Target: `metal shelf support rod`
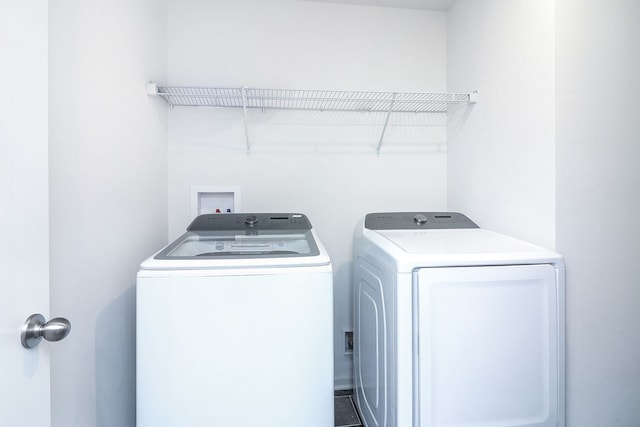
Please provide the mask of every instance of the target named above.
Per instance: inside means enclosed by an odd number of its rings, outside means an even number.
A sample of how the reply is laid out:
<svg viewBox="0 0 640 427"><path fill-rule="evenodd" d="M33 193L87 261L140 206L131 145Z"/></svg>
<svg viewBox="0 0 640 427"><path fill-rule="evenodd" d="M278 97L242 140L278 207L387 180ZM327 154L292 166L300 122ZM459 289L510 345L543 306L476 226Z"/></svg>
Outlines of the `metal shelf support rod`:
<svg viewBox="0 0 640 427"><path fill-rule="evenodd" d="M380 153L380 152L383 141L391 113L392 113L394 104L396 100L398 93L393 93L389 108L387 112L384 124L379 141L376 152L379 157Z"/></svg>
<svg viewBox="0 0 640 427"><path fill-rule="evenodd" d="M245 135L246 140L247 156L251 156L251 148L248 127L248 122L247 111L248 107L247 98L247 93L248 87L244 86L241 89L243 108L243 115Z"/></svg>

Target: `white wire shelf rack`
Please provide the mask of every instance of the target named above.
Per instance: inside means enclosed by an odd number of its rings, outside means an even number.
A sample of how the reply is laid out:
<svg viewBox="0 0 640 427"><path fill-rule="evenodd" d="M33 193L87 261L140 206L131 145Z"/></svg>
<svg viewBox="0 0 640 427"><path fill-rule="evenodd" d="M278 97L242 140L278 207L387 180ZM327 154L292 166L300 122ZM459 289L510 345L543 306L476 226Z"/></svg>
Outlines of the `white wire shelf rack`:
<svg viewBox="0 0 640 427"><path fill-rule="evenodd" d="M422 93L310 90L272 89L242 87L236 88L167 86L151 81L147 86L147 94L161 97L172 107L242 108L245 113L245 134L247 141L247 153L251 152L246 111L250 109L268 110L267 109L386 113L386 119L379 138L377 150L378 154L383 143L390 115L394 113L446 113L461 105L475 104L478 99L478 93Z"/></svg>

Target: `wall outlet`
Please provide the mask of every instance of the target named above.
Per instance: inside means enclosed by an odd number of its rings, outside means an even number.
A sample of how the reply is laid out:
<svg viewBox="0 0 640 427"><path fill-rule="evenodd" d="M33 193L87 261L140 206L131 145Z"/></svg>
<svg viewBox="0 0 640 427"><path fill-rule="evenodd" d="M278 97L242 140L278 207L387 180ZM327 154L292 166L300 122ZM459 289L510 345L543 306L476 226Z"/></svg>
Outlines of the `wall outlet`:
<svg viewBox="0 0 640 427"><path fill-rule="evenodd" d="M352 354L353 352L354 341L353 338L353 331L345 331L344 334L344 353L347 354Z"/></svg>

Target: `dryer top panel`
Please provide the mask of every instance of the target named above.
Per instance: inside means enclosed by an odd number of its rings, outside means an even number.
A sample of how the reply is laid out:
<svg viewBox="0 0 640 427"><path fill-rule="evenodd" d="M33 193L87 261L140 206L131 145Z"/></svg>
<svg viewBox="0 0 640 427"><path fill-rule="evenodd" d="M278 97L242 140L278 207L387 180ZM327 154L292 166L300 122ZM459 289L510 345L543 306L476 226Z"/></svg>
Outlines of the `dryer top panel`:
<svg viewBox="0 0 640 427"><path fill-rule="evenodd" d="M384 230L377 232L407 253L414 254L448 255L457 254L471 255L488 254L527 253L540 251L544 249L530 243L494 232L482 229L475 229L471 230L437 230L419 231L397 230Z"/></svg>
<svg viewBox="0 0 640 427"><path fill-rule="evenodd" d="M560 255L543 248L515 238L479 228L466 229L399 230L364 230L364 239L358 239L356 244L361 244L359 240L369 240L394 259L399 271L409 271L421 267L485 265L538 264L547 263L554 264L560 267L563 263Z"/></svg>
<svg viewBox="0 0 640 427"><path fill-rule="evenodd" d="M423 267L469 266L528 264L552 264L559 268L564 265L561 255L530 243L498 233L480 228L468 218L460 213L450 212L396 212L394 213L373 213L366 215L356 228L354 235L354 248L358 251L364 251L374 256L387 257L388 261L394 265L397 271L410 272Z"/></svg>
<svg viewBox="0 0 640 427"><path fill-rule="evenodd" d="M455 212L393 212L391 213L371 213L366 215L365 220L365 228L372 230L409 230L432 229L460 229L477 228L479 227L463 214Z"/></svg>

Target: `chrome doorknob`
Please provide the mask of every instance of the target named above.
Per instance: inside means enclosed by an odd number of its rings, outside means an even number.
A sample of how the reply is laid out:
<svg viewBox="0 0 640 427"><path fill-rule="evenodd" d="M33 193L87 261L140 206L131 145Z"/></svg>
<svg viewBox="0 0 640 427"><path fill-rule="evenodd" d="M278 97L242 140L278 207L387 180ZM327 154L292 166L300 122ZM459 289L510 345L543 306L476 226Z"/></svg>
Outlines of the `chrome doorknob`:
<svg viewBox="0 0 640 427"><path fill-rule="evenodd" d="M60 317L52 319L46 323L44 317L40 314L34 314L29 316L23 325L21 333L21 342L24 348L30 349L36 347L40 342L42 338L48 341L53 342L60 341L70 334L71 324L67 319Z"/></svg>

